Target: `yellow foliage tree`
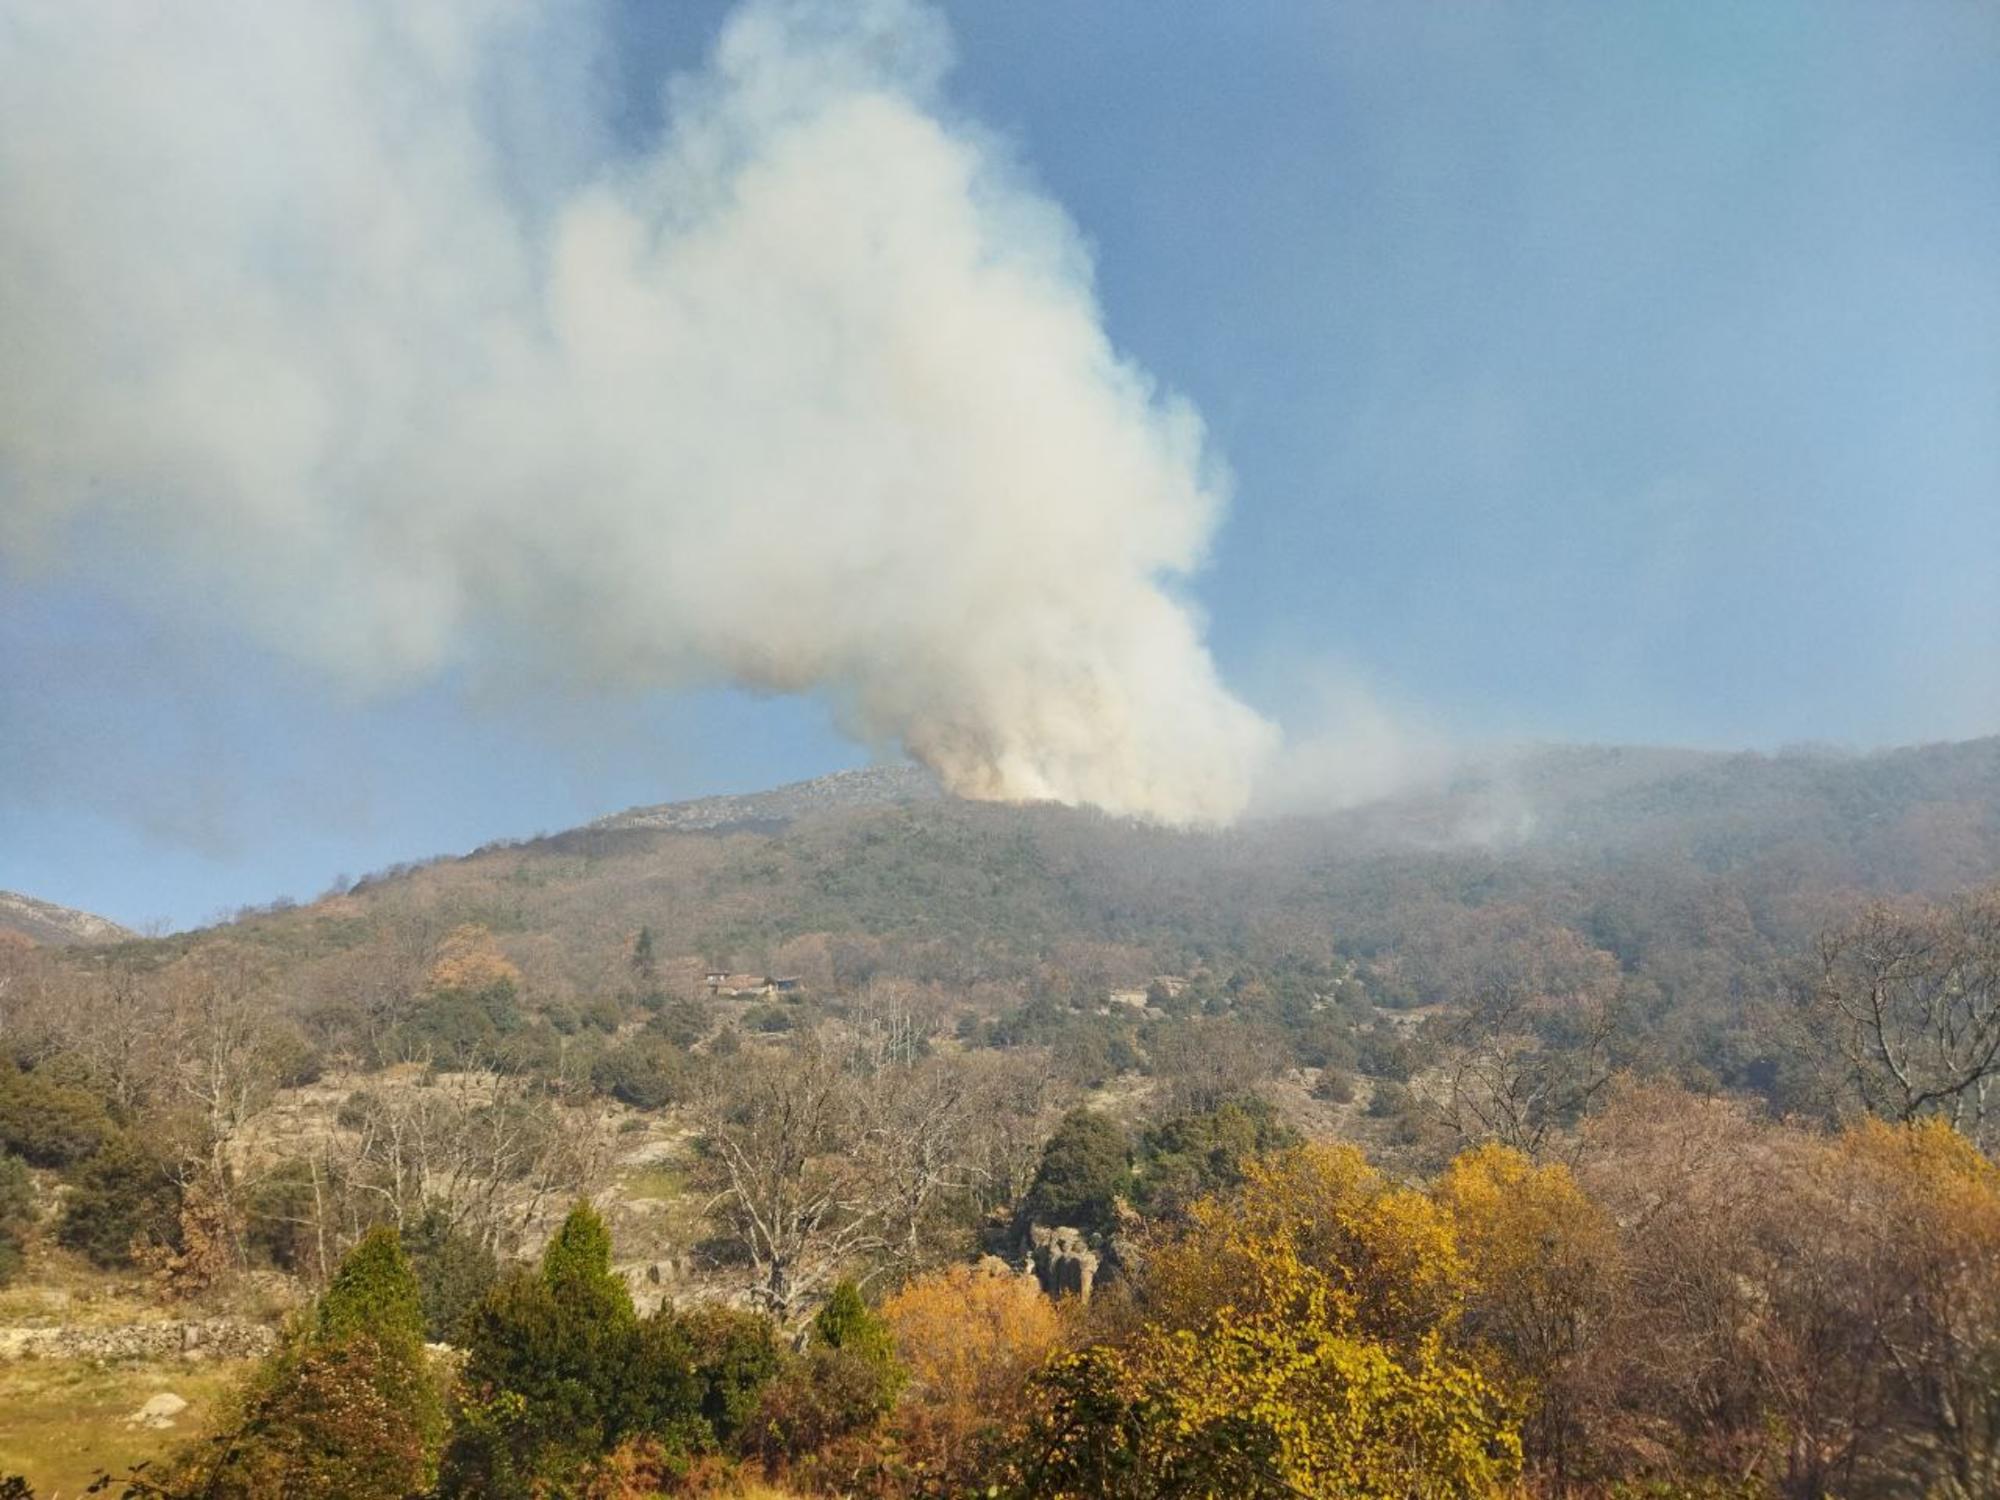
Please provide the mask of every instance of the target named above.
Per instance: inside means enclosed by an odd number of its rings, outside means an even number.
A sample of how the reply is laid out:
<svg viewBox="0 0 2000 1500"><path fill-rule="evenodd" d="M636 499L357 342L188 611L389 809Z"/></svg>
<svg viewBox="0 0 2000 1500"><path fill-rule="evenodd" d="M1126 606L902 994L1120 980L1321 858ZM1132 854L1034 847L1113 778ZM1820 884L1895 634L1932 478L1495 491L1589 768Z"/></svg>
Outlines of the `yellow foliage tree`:
<svg viewBox="0 0 2000 1500"><path fill-rule="evenodd" d="M1449 1218L1424 1194L1390 1184L1350 1145L1316 1144L1249 1164L1240 1190L1197 1203L1190 1211L1190 1232L1154 1256L1144 1291L1154 1320L1178 1327L1199 1327L1226 1308L1278 1307L1279 1288L1270 1283L1274 1247L1313 1270L1329 1296L1329 1317L1359 1334L1402 1346L1452 1324L1462 1308L1466 1273Z"/></svg>
<svg viewBox="0 0 2000 1500"><path fill-rule="evenodd" d="M1158 1255L1139 1292L1148 1319L1122 1347L1096 1347L1055 1362L1039 1381L1046 1401L1023 1456L1023 1487L1037 1495L1085 1497L1337 1496L1355 1500L1443 1500L1496 1494L1520 1471L1520 1443L1503 1390L1447 1341L1466 1291L1466 1269L1446 1214L1426 1196L1390 1185L1351 1147L1311 1146L1253 1166L1238 1192L1195 1205L1188 1234Z"/></svg>
<svg viewBox="0 0 2000 1500"><path fill-rule="evenodd" d="M1460 1339L1488 1349L1497 1359L1496 1373L1523 1382L1529 1452L1561 1479L1571 1471L1582 1441L1585 1415L1601 1388L1590 1368L1615 1298L1619 1259L1618 1230L1608 1215L1584 1193L1569 1170L1560 1164L1538 1164L1518 1150L1490 1142L1457 1157L1433 1186L1433 1196L1451 1220L1469 1274L1470 1292Z"/></svg>
<svg viewBox="0 0 2000 1500"><path fill-rule="evenodd" d="M1928 1474L1931 1494L1960 1498L2000 1493L2000 1168L1941 1117L1900 1125L1870 1118L1844 1132L1836 1143L1838 1204L1845 1223L1836 1230L1846 1247L1843 1281L1851 1305L1867 1314L1855 1342L1856 1361L1887 1378L1891 1403L1903 1411L1904 1452L1885 1461L1899 1469Z"/></svg>

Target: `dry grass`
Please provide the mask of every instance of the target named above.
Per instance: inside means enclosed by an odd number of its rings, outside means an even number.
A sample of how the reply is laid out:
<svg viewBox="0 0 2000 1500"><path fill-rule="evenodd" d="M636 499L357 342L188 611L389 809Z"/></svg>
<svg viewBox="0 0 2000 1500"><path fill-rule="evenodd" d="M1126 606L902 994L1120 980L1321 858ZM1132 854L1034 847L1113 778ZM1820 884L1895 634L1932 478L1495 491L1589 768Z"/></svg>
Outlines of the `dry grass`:
<svg viewBox="0 0 2000 1500"><path fill-rule="evenodd" d="M31 1243L28 1260L15 1280L0 1292L0 1327L108 1326L168 1319L175 1314L161 1307L153 1290L137 1272L106 1272L93 1267L82 1259L43 1242Z"/></svg>
<svg viewBox="0 0 2000 1500"><path fill-rule="evenodd" d="M246 1369L249 1362L143 1362L104 1364L95 1362L27 1359L0 1364L0 1475L21 1473L41 1500L68 1500L81 1495L99 1468L121 1473L130 1464L159 1457L198 1432L215 1413L219 1401ZM170 1429L148 1430L127 1421L150 1396L168 1391L190 1402Z"/></svg>

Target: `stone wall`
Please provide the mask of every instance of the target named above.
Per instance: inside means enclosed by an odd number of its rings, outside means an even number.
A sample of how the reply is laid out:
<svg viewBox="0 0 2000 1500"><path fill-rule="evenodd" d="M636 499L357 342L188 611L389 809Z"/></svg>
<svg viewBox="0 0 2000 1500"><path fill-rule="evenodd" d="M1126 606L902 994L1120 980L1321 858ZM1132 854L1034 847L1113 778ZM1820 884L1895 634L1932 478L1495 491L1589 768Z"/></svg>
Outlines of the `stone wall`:
<svg viewBox="0 0 2000 1500"><path fill-rule="evenodd" d="M236 1359L260 1356L274 1347L279 1334L268 1325L229 1320L203 1321L165 1321L106 1326L28 1327L0 1328L0 1360L30 1358L106 1360Z"/></svg>

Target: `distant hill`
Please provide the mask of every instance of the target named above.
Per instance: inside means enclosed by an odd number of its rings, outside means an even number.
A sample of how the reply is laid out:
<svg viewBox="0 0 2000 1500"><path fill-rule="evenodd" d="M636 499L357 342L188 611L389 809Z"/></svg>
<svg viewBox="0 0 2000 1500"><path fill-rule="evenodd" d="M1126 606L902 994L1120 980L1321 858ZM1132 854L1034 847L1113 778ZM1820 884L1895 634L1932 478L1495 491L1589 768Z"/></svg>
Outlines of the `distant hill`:
<svg viewBox="0 0 2000 1500"><path fill-rule="evenodd" d="M2000 879L2000 737L1872 754L1741 754L1621 747L1540 747L1464 768L1443 782L1365 808L1252 822L1224 831L1174 831L1067 806L970 803L942 795L927 773L903 766L850 771L764 792L634 809L564 833L371 876L345 896L224 929L308 964L356 961L394 928L413 934L467 921L492 929L548 986L580 996L614 984L633 933L650 926L661 952L728 969L887 975L1024 990L1088 945L1101 951L1090 962L1143 977L1200 963L1262 965L1402 948L1484 907L1524 908L1642 965L1648 955L1733 945L1731 966L1799 946L1831 909L1871 895L1940 894ZM1663 970L1663 987L1722 981L1720 971Z"/></svg>
<svg viewBox="0 0 2000 1500"><path fill-rule="evenodd" d="M649 829L696 831L784 824L811 813L935 800L945 795L935 777L919 766L899 765L872 767L836 773L754 794L712 796L681 802L633 808L595 821L592 829Z"/></svg>
<svg viewBox="0 0 2000 1500"><path fill-rule="evenodd" d="M12 892L0 891L0 933L16 934L38 944L56 946L124 941L136 936L131 931L107 919Z"/></svg>
<svg viewBox="0 0 2000 1500"><path fill-rule="evenodd" d="M1644 747L1538 747L1484 760L1370 807L1253 821L1225 830L1175 830L1061 805L976 803L943 795L922 771L891 767L843 773L760 793L633 809L567 832L379 873L310 905L274 907L222 927L132 945L119 959L133 973L221 944L266 964L311 1038L331 1055L365 1055L378 1035L432 1005L430 976L452 952L482 951L517 976L514 1030L559 1053L585 1017L644 991L706 1002L708 972L794 976L802 994L743 1023L784 1027L859 995L918 997L970 1037L1041 1038L1160 976L1181 976L1205 1012L1238 1011L1294 1035L1332 1027L1334 1053L1355 1045L1352 1017L1315 1019L1329 993L1397 1012L1445 1003L1510 954L1597 953L1623 976L1628 1048L1694 1077L1760 1088L1772 1065L1753 1021L1829 926L1872 898L1936 897L2000 881L2000 737L1874 753L1720 753ZM119 935L71 922L56 942Z"/></svg>

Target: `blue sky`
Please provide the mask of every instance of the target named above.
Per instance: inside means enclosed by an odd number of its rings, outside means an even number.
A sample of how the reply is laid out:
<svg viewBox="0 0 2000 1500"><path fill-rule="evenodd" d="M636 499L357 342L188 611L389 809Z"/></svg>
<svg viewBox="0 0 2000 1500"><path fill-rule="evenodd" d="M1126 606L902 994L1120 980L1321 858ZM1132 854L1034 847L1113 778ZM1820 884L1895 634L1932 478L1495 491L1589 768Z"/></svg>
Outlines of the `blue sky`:
<svg viewBox="0 0 2000 1500"><path fill-rule="evenodd" d="M1233 505L1193 590L1227 681L1281 719L1315 673L1358 681L1411 718L1452 733L1767 746L1808 739L1874 746L2000 731L2000 9L1972 4L1094 5L950 5L958 52L948 106L998 132L1089 240L1107 329L1119 349L1197 405L1233 475ZM719 690L671 698L493 698L452 679L369 698L338 686L214 622L169 621L61 573L0 574L0 884L132 922L178 925L396 861L563 826L633 803L766 785L866 761L816 702ZM607 110L628 146L659 129L659 80L700 63L727 6L628 2L619 11Z"/></svg>

